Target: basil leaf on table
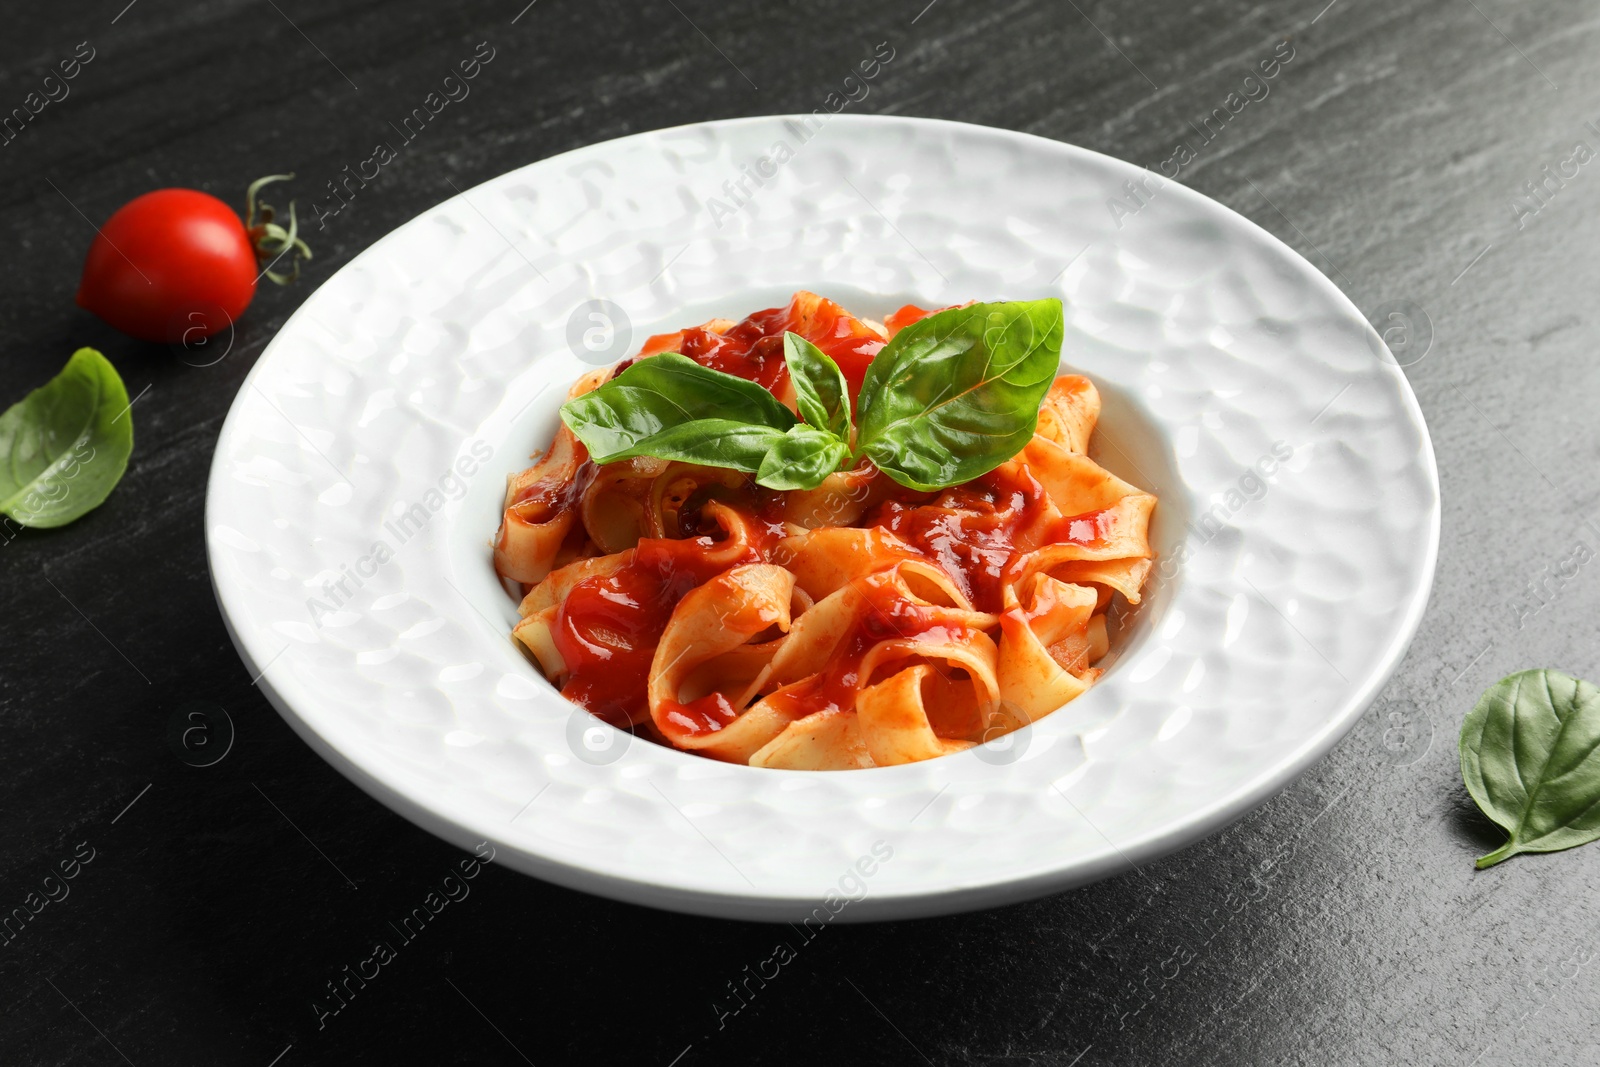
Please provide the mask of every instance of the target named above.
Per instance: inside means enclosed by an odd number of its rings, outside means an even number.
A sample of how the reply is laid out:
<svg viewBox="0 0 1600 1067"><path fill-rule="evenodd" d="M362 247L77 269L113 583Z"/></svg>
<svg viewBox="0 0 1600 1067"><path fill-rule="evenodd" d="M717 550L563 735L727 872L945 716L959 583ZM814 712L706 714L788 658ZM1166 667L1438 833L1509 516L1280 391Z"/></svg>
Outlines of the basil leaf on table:
<svg viewBox="0 0 1600 1067"><path fill-rule="evenodd" d="M795 390L799 412L807 423L848 442L851 429L851 417L848 384L838 365L812 342L793 332L786 332L784 339L785 358Z"/></svg>
<svg viewBox="0 0 1600 1067"><path fill-rule="evenodd" d="M826 430L803 424L793 427L772 444L758 469L756 480L759 485L778 490L806 490L816 488L848 458L850 449L847 441Z"/></svg>
<svg viewBox="0 0 1600 1067"><path fill-rule="evenodd" d="M96 349L80 348L55 378L0 414L0 512L24 525L49 528L71 523L103 502L124 474L133 446L132 414L126 388L114 367Z"/></svg>
<svg viewBox="0 0 1600 1067"><path fill-rule="evenodd" d="M796 422L795 416L767 390L754 382L703 367L678 353L664 353L639 360L607 383L562 405L562 419L587 448L596 463L605 463L640 455L679 458L693 433L683 428L699 422L723 421L776 429L779 436ZM651 439L670 429L675 431L671 456L657 451ZM700 427L706 431L723 432L727 427ZM737 455L747 442L729 448ZM756 466L736 468L754 471Z"/></svg>
<svg viewBox="0 0 1600 1067"><path fill-rule="evenodd" d="M894 480L915 490L932 491L971 480L1011 458L1032 439L1041 403L1058 370L1063 332L1062 305L1056 298L1036 301L977 304L942 311L903 328L870 363L857 404L857 448Z"/></svg>
<svg viewBox="0 0 1600 1067"><path fill-rule="evenodd" d="M1554 670L1529 670L1510 675L1487 689L1463 722L1459 743L1461 770L1467 789L1484 814L1511 834L1505 845L1475 861L1480 870L1518 853L1558 851L1600 839L1600 688Z"/></svg>

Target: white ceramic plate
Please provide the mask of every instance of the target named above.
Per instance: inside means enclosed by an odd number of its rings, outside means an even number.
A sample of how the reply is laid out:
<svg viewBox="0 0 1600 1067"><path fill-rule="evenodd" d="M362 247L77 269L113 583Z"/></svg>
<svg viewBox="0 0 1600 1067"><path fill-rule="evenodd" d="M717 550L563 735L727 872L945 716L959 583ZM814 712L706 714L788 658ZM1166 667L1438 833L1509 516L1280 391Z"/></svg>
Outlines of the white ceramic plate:
<svg viewBox="0 0 1600 1067"><path fill-rule="evenodd" d="M676 128L607 142L520 168L433 208L369 248L310 297L263 353L232 407L215 453L205 522L216 597L245 664L282 715L320 754L384 804L463 848L490 841L500 862L563 885L660 907L746 919L844 921L950 912L1037 896L1105 876L1208 835L1279 790L1344 735L1394 670L1425 609L1439 534L1438 482L1426 428L1401 370L1357 309L1303 258L1239 215L1173 182L1152 193L1145 171L1089 151L1019 133L920 119L836 116L805 137L794 121L762 118ZM826 774L723 765L618 734L565 703L512 646L513 604L496 582L489 552L505 478L549 439L566 386L589 367L631 354L648 334L778 304L805 287L876 318L901 305L1060 296L1066 304L1065 366L1091 375L1105 398L1096 455L1116 473L1160 495L1152 539L1162 559L1146 602L1115 640L1113 668L1085 697L1004 742L912 766ZM602 299L617 330L589 317Z"/></svg>

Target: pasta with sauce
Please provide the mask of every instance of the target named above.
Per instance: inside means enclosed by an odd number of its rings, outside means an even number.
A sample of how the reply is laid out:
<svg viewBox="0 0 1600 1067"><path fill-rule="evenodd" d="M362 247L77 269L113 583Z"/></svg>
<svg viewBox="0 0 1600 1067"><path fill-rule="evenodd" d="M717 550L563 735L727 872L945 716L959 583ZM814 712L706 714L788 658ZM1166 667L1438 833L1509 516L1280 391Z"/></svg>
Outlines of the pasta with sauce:
<svg viewBox="0 0 1600 1067"><path fill-rule="evenodd" d="M1107 613L1115 597L1136 605L1153 562L1147 527L1157 498L1099 467L1087 454L1101 402L1092 382L1062 374L1047 389L1031 442L989 473L941 491L918 492L896 483L868 462L829 475L813 490L766 489L738 470L644 456L598 465L566 424L534 465L511 479L493 557L498 573L522 595L514 637L565 697L605 721L674 747L716 759L774 769L843 769L895 765L953 753L1019 728L1060 708L1096 682L1108 646ZM796 394L783 360L783 332L795 331L835 360L854 396L875 354L900 330L931 313L908 305L880 326L812 293L798 292L787 306L651 338L634 360L665 351L760 384L793 410ZM593 371L573 385L572 398L598 388L623 367Z"/></svg>

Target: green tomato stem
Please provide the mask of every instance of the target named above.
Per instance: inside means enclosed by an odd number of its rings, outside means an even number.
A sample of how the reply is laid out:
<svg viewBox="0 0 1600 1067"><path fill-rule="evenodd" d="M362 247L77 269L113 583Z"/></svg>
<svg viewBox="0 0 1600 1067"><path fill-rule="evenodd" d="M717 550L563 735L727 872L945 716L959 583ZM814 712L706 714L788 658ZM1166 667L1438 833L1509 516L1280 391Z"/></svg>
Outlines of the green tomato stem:
<svg viewBox="0 0 1600 1067"><path fill-rule="evenodd" d="M289 226L287 230L275 221L275 211L268 203L259 202L259 221L257 195L261 188L272 182L293 179L295 175L290 174L270 175L256 180L247 189L245 227L250 236L259 262L272 266L286 253L291 253L292 272L285 274L268 269L263 272L265 277L276 284L286 285L298 279L301 260L312 259L311 248L299 237L294 201L289 203Z"/></svg>

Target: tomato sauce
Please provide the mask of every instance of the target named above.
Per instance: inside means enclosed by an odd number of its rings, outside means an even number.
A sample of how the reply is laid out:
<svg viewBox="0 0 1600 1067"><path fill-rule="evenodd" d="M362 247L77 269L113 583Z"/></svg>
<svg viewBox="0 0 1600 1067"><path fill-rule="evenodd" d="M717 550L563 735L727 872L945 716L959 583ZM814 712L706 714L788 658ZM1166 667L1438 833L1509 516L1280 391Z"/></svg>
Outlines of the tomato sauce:
<svg viewBox="0 0 1600 1067"><path fill-rule="evenodd" d="M884 342L841 308L829 301L824 301L806 328L795 330L829 356L840 368L846 380L851 398L858 397L866 373L873 359L884 346Z"/></svg>
<svg viewBox="0 0 1600 1067"><path fill-rule="evenodd" d="M1060 518L1053 524L1045 544L1071 543L1087 546L1101 546L1115 525L1115 514L1111 508L1079 515Z"/></svg>
<svg viewBox="0 0 1600 1067"><path fill-rule="evenodd" d="M1110 509L1045 521L1048 493L1023 465L994 470L965 484L930 494L901 489L866 516L863 525L886 528L945 570L978 611L996 613L1003 611L1003 584L1006 567L1016 554L1049 544L1072 543L1087 546L1101 546L1115 522Z"/></svg>
<svg viewBox="0 0 1600 1067"><path fill-rule="evenodd" d="M552 639L571 673L561 693L603 720L622 728L648 714L647 679L656 648L676 606L689 592L733 566L762 562L772 534L764 525L752 523L757 538L731 562L723 556L708 558L720 543L709 534L680 539L641 539L630 562L609 575L590 578L576 584L558 609ZM713 703L684 713L683 731L693 733L718 730L738 713L723 700L720 708Z"/></svg>
<svg viewBox="0 0 1600 1067"><path fill-rule="evenodd" d="M891 336L900 330L935 313L935 309L928 309L912 304L907 304L885 318L884 323Z"/></svg>
<svg viewBox="0 0 1600 1067"><path fill-rule="evenodd" d="M670 699L663 701L663 721L659 724L668 740L681 743L682 739L716 732L733 721L744 709L735 709L727 697L719 692L713 692L685 704Z"/></svg>
<svg viewBox="0 0 1600 1067"><path fill-rule="evenodd" d="M544 521L575 505L596 476L599 467L585 457L570 479L559 478L553 481L537 481L523 487L510 502L510 506L532 504L538 506L533 516L524 516L531 521Z"/></svg>
<svg viewBox="0 0 1600 1067"><path fill-rule="evenodd" d="M774 309L753 315L720 335L698 327L685 331L680 353L706 367L753 381L775 394L780 393L788 375L781 341L787 317L782 309Z"/></svg>
<svg viewBox="0 0 1600 1067"><path fill-rule="evenodd" d="M816 305L793 302L787 306L758 311L721 334L699 327L683 330L671 348L703 366L756 382L776 395L782 393L789 377L783 349L783 333L792 330L813 343L840 366L853 396L858 394L870 361L885 344L882 339L836 303L818 297ZM647 341L645 351L661 351L654 345L674 339L672 334Z"/></svg>
<svg viewBox="0 0 1600 1067"><path fill-rule="evenodd" d="M859 589L867 597L867 605L835 648L822 671L768 698L773 707L795 718L820 711L853 708L857 692L874 681L862 675L863 660L873 647L884 641L921 637L936 642L958 637L964 628L947 625L944 620L945 610L912 603L902 599L892 587L860 585Z"/></svg>
<svg viewBox="0 0 1600 1067"><path fill-rule="evenodd" d="M997 470L961 485L930 494L901 490L866 517L865 525L885 528L940 565L979 611L998 612L1002 609L1002 580L1005 567L1017 551L1018 534L1037 524L1048 501L1044 488L1023 466L1003 473Z"/></svg>
<svg viewBox="0 0 1600 1067"><path fill-rule="evenodd" d="M905 305L885 318L884 325L891 338L901 330L936 313L954 308L971 306L974 302L970 301L965 304L931 308L925 308L912 304Z"/></svg>

